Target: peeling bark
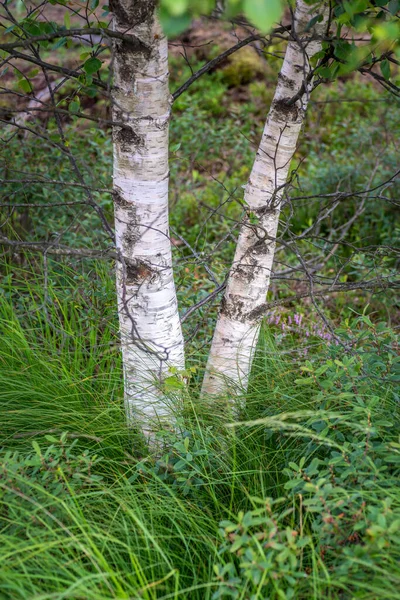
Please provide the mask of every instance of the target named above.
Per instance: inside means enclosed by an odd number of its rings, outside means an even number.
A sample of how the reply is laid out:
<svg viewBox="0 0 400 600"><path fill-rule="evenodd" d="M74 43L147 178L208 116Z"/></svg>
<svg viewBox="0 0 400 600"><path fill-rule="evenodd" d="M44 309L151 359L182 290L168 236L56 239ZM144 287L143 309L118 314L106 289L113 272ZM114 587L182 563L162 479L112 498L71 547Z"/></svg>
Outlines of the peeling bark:
<svg viewBox="0 0 400 600"><path fill-rule="evenodd" d="M132 36L132 44L124 40L114 41L114 69L113 116L115 121L126 123L124 127L113 127L114 155L114 173L113 177L116 244L120 258L117 262L117 290L125 388L125 404L128 423L139 422L149 438L161 420L172 418L162 391L162 383L170 367L184 369L184 348L173 276L168 217L168 188L169 176L168 153L168 130L170 114L170 96L168 86L168 51L167 42L155 14L155 2L151 0L113 0L110 5L114 15L114 30Z"/></svg>
<svg viewBox="0 0 400 600"><path fill-rule="evenodd" d="M203 394L222 394L235 387L246 389L259 333L260 318L254 317L258 307L265 303L273 262L283 189L287 181L291 160L295 151L300 130L304 120L310 87L307 79L311 71L310 60L322 47L318 39L325 31L329 8L324 7L323 20L307 32L307 26L314 14L303 0L297 0L291 39L288 44L274 97L246 189L244 198L249 214L242 226L224 297L217 322L202 389ZM289 100L303 89L304 93L292 104Z"/></svg>

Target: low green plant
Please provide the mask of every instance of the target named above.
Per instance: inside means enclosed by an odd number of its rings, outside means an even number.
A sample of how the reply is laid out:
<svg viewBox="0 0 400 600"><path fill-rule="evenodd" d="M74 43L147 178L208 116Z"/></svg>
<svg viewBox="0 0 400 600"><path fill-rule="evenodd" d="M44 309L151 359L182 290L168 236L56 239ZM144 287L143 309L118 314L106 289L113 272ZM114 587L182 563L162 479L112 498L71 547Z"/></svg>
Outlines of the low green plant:
<svg viewBox="0 0 400 600"><path fill-rule="evenodd" d="M1 328L7 343L0 348L0 407L2 411L0 489L0 561L0 596L6 600L34 598L39 600L141 598L151 600L231 598L250 599L279 598L347 600L397 598L400 580L399 501L400 432L397 387L399 372L398 335L392 328L375 322L365 314L349 318L340 328L343 345L319 344L295 359L291 348L309 340L300 330L278 342L288 353L277 353L273 336L264 335L246 407L241 408L240 423L231 423L216 405L203 406L197 397L196 376L185 391L185 407L176 407L180 431L161 433L165 449L161 456L149 456L136 434L124 427L121 379L101 376L92 368L102 361L108 373L119 369L117 349L110 351L111 321L107 322L90 348L83 344L84 332L98 321L97 311L89 312L83 320L63 289L51 287L47 318L30 320L24 303L11 309L16 293L4 298ZM40 303L40 286L34 289L32 277L27 284L34 299ZM50 315L56 328L43 326Z"/></svg>
<svg viewBox="0 0 400 600"><path fill-rule="evenodd" d="M16 451L3 451L0 464L0 493L1 519L5 525L4 534L24 536L28 533L24 519L29 513L31 522L39 527L35 534L30 527L29 535L40 535L41 528L49 528L66 511L61 511L66 499L90 489L104 478L96 473L100 458L87 450L79 452L76 448L77 440L69 441L67 433L63 433L59 439L51 435L44 435L45 445L41 447L35 439L32 443L33 452L27 454Z"/></svg>
<svg viewBox="0 0 400 600"><path fill-rule="evenodd" d="M251 599L259 597L290 599L294 597L298 586L299 579L307 576L301 568L301 559L304 548L311 542L307 536L299 535L299 531L284 523L293 511L287 508L287 500L283 498L277 499L267 498L265 499L253 499L252 502L261 506L245 513L240 512L235 521L226 520L220 523L220 534L223 539L219 552L228 562L214 566L216 577L222 584L213 595L214 599L231 597L235 599L242 598ZM228 561L229 552L236 561Z"/></svg>

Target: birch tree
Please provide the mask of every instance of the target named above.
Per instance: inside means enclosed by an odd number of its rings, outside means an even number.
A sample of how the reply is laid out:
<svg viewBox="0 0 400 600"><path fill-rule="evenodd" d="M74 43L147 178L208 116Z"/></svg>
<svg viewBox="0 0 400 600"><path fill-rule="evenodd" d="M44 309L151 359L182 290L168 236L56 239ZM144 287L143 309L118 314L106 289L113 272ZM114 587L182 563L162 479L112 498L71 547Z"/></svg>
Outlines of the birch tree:
<svg viewBox="0 0 400 600"><path fill-rule="evenodd" d="M246 213L215 332L203 388L205 394L225 393L230 386L247 386L273 265L279 218L292 159L306 110L318 51L325 37L324 53L316 72L324 83L357 70L399 97L400 90L393 75L398 70L398 2L361 0L355 8L348 3L332 2L332 19L337 32L327 37L327 3L298 0L291 24L281 11L284 3L288 10L294 5L276 0L226 0L221 18L232 19L233 25L258 27L252 33L201 66L170 95L168 87L167 42L165 34L172 22L173 35L187 28L191 19L215 8L215 0L161 0L158 14L164 25L159 27L155 0L113 0L111 6L114 17L113 29L99 19L96 0L78 10L62 0L54 0L64 12L62 23L52 23L42 16L42 5L26 10L26 15L13 14L11 3L2 4L2 24L6 34L1 44L3 76L11 64L14 71L2 92L13 100L0 109L0 119L5 126L5 145L20 137L27 146L34 138L61 157L71 172L42 173L41 167L28 172L4 169L0 242L11 253L26 250L42 253L45 289L48 281L48 256L69 260L116 260L117 290L125 388L125 404L129 424L141 425L150 440L160 420L174 422L162 387L169 369L184 370L184 350L173 277L168 221L168 129L171 104L197 80L246 45L258 41L260 53L281 37L290 38L274 97L245 194ZM327 261L334 254L371 193L391 185L398 173L374 185L374 171L365 190L339 190L334 194L317 195L320 208L311 226L294 238L302 240L348 198L363 198L354 214L332 231L317 251L311 237L314 252ZM114 189L99 187L95 162L77 160L70 146L83 134L76 125L82 119L101 128L112 126L114 146ZM398 286L398 281L391 272L344 284L324 271L323 276L303 280L310 289L285 299L304 298L353 289L372 290ZM94 217L105 236L98 239L97 249L77 230L79 244L63 239L81 218L81 208ZM109 100L111 91L113 119L95 116L83 101L86 96ZM183 320L216 299L226 285L207 268L216 287L187 310ZM55 219L43 222L44 208L49 206L49 216L59 206L72 211L58 232L53 230ZM67 64L56 52L62 44L66 50L82 46L84 52ZM41 185L34 193L35 203L15 201L21 189ZM115 235L103 199L112 192L115 209ZM24 225L14 232L14 224L22 214L21 209L35 218L35 226ZM184 242L202 269L214 248L206 255ZM360 246L352 249L356 258L366 251L375 263L374 249ZM364 47L358 40L360 30L368 33ZM41 192L54 186L59 192L53 196ZM293 274L303 267L299 261L288 270ZM37 69L30 72L31 66L39 67L42 77L37 81ZM393 201L379 194L379 200ZM226 239L225 233L214 249ZM71 26L70 17L78 20Z"/></svg>
<svg viewBox="0 0 400 600"><path fill-rule="evenodd" d="M241 228L236 250L215 330L203 385L203 394L222 394L231 386L246 389L259 333L262 314L257 315L257 307L264 305L272 270L275 245L283 194L300 131L305 117L310 87L311 58L321 49L321 36L326 29L328 10L326 4L321 10L312 12L304 0L297 0L292 30L274 96L251 173L245 191L244 200L247 216Z"/></svg>
<svg viewBox="0 0 400 600"><path fill-rule="evenodd" d="M184 369L184 348L174 283L168 221L168 130L170 115L170 96L168 86L168 45L156 15L154 0L113 0L111 7L114 15L114 30L131 36L132 42L118 41L114 46L113 121L125 123L123 127L116 126L113 131L114 151L114 194L116 247L120 257L117 263L117 290L125 390L125 404L129 423L139 418L145 432L151 431L155 421L171 416L162 391L162 383L170 367Z"/></svg>

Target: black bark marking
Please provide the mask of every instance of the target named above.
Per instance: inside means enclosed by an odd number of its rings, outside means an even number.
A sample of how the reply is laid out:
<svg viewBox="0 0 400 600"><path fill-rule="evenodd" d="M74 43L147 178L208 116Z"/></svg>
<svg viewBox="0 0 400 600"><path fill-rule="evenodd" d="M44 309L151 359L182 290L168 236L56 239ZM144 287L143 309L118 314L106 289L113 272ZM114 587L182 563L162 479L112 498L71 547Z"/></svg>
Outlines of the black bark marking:
<svg viewBox="0 0 400 600"><path fill-rule="evenodd" d="M140 234L139 233L138 228L135 223L132 227L131 221L129 224L129 228L123 237L123 248L126 254L132 254L132 249L140 238Z"/></svg>
<svg viewBox="0 0 400 600"><path fill-rule="evenodd" d="M136 147L143 146L144 142L142 137L135 132L131 127L127 126L120 129L120 130L115 133L115 141L119 143L123 152L129 152L132 148L132 144Z"/></svg>
<svg viewBox="0 0 400 600"><path fill-rule="evenodd" d="M282 73L279 73L278 78L286 87L292 90L294 90L296 86L296 81L291 78L288 77Z"/></svg>
<svg viewBox="0 0 400 600"><path fill-rule="evenodd" d="M129 83L131 83L133 88L134 84L134 75L135 71L133 67L126 58L126 56L125 55L123 62L121 61L119 65L119 71L118 69L119 76L122 82Z"/></svg>
<svg viewBox="0 0 400 600"><path fill-rule="evenodd" d="M278 208L279 204L279 200L274 193L269 200L267 205L263 206L253 209L254 214L260 219L261 219L267 215L277 215L279 212Z"/></svg>
<svg viewBox="0 0 400 600"><path fill-rule="evenodd" d="M145 262L138 259L135 264L131 264L126 266L126 285L132 285L144 282L144 281L153 277L155 273L153 268Z"/></svg>
<svg viewBox="0 0 400 600"><path fill-rule="evenodd" d="M238 296L230 295L228 300L224 297L221 303L221 315L229 319L234 320L243 321L244 319L246 303Z"/></svg>
<svg viewBox="0 0 400 600"><path fill-rule="evenodd" d="M118 24L127 29L130 27L152 20L157 1L155 0L110 0L110 9L118 21Z"/></svg>
<svg viewBox="0 0 400 600"><path fill-rule="evenodd" d="M113 193L113 197L114 203L118 206L122 208L128 209L132 208L132 204L125 200L120 192L114 189Z"/></svg>
<svg viewBox="0 0 400 600"><path fill-rule="evenodd" d="M139 56L144 57L141 59L145 61L151 56L151 48L133 36L132 37L132 41L118 40L114 42L114 49L118 56L118 68L116 73L121 82L127 83L133 87L138 66L137 63Z"/></svg>
<svg viewBox="0 0 400 600"><path fill-rule="evenodd" d="M299 115L299 108L294 104L292 105L287 103L291 100L290 96L279 100L275 100L272 105L272 108L277 115L281 117L288 121L293 121L293 122L297 120Z"/></svg>
<svg viewBox="0 0 400 600"><path fill-rule="evenodd" d="M303 72L304 74L305 69L304 65L294 64L293 66L294 70L298 73Z"/></svg>
<svg viewBox="0 0 400 600"><path fill-rule="evenodd" d="M113 197L115 208L115 219L126 225L126 230L123 236L122 244L125 255L130 256L132 253L132 248L140 238L139 226L137 220L137 211L135 205L125 199L119 190L114 190Z"/></svg>
<svg viewBox="0 0 400 600"><path fill-rule="evenodd" d="M269 246L272 240L266 239L261 239L263 240L258 240L253 246L251 249L252 254L259 256L266 255L270 253L270 248Z"/></svg>
<svg viewBox="0 0 400 600"><path fill-rule="evenodd" d="M124 56L134 55L141 54L147 56L151 55L151 48L142 41L137 36L131 35L129 40L125 39L124 40L114 39L113 44L114 48L120 54Z"/></svg>
<svg viewBox="0 0 400 600"><path fill-rule="evenodd" d="M263 304L251 310L246 316L247 320L256 321L258 321L265 317L265 304Z"/></svg>

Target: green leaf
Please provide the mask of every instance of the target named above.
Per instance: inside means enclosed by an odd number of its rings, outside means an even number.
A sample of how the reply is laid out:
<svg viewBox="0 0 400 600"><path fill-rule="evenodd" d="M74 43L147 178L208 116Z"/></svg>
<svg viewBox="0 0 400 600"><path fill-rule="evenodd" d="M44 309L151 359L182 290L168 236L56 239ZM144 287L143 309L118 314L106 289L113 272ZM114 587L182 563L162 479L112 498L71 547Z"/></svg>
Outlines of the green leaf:
<svg viewBox="0 0 400 600"><path fill-rule="evenodd" d="M18 83L19 87L26 93L30 93L33 91L32 87L30 83L27 79L22 79L18 81Z"/></svg>
<svg viewBox="0 0 400 600"><path fill-rule="evenodd" d="M166 378L164 382L166 387L170 389L180 389L184 388L184 383L181 381L175 376L171 376L171 377Z"/></svg>
<svg viewBox="0 0 400 600"><path fill-rule="evenodd" d="M320 22L323 20L323 16L321 15L315 15L308 23L305 29L305 31L308 31L312 29L314 25L318 22Z"/></svg>
<svg viewBox="0 0 400 600"><path fill-rule="evenodd" d="M79 112L80 108L79 102L73 101L71 103L70 101L69 107L68 107L70 112L75 113Z"/></svg>
<svg viewBox="0 0 400 600"><path fill-rule="evenodd" d="M299 483L300 483L298 479L294 479L285 483L284 488L289 491L299 485Z"/></svg>
<svg viewBox="0 0 400 600"><path fill-rule="evenodd" d="M318 69L318 75L322 78L326 79L330 79L332 76L332 69L329 67L322 67Z"/></svg>
<svg viewBox="0 0 400 600"><path fill-rule="evenodd" d="M351 51L352 47L348 42L341 40L339 40L339 41L335 43L335 47L334 52L335 56L340 59L346 61Z"/></svg>
<svg viewBox="0 0 400 600"><path fill-rule="evenodd" d="M174 466L175 471L179 471L183 469L187 466L185 460L182 459L178 461Z"/></svg>
<svg viewBox="0 0 400 600"><path fill-rule="evenodd" d="M311 377L306 377L308 378L296 379L295 382L298 385L305 385L312 384L314 383L314 379Z"/></svg>
<svg viewBox="0 0 400 600"><path fill-rule="evenodd" d="M243 543L243 541L242 537L238 537L233 543L229 550L232 553L236 552L238 550L242 547Z"/></svg>
<svg viewBox="0 0 400 600"><path fill-rule="evenodd" d="M398 11L400 11L400 0L390 0L389 4L388 5L389 12L390 12L392 16L395 16Z"/></svg>
<svg viewBox="0 0 400 600"><path fill-rule="evenodd" d="M386 59L385 59L380 63L380 67L382 74L386 80L389 80L391 75L390 62Z"/></svg>
<svg viewBox="0 0 400 600"><path fill-rule="evenodd" d="M90 75L96 72L101 68L102 64L100 60L94 57L90 57L84 64L83 67L86 73Z"/></svg>
<svg viewBox="0 0 400 600"><path fill-rule="evenodd" d="M42 456L41 450L39 445L36 441L32 441L32 445L37 455L40 457Z"/></svg>
<svg viewBox="0 0 400 600"><path fill-rule="evenodd" d="M280 0L244 0L244 4L243 7L245 15L257 28L264 32L269 31L273 25L279 21L282 15L282 6Z"/></svg>
<svg viewBox="0 0 400 600"><path fill-rule="evenodd" d="M55 50L61 47L66 44L67 39L64 37L62 38L60 38L56 43L53 48Z"/></svg>
<svg viewBox="0 0 400 600"><path fill-rule="evenodd" d="M349 1L344 1L343 3L346 13L352 18L356 13L364 11L367 7L369 2L366 0L351 0L351 2Z"/></svg>
<svg viewBox="0 0 400 600"><path fill-rule="evenodd" d="M228 520L224 520L219 523L220 528L221 527L229 530L229 532L233 532L236 529L237 525Z"/></svg>
<svg viewBox="0 0 400 600"><path fill-rule="evenodd" d="M70 12L67 10L64 15L64 23L66 28L69 29L70 29L71 24L70 21Z"/></svg>

